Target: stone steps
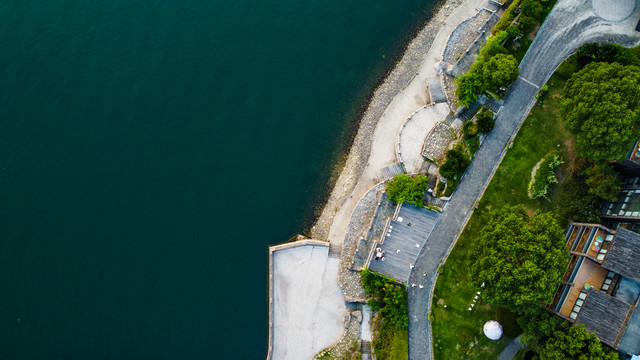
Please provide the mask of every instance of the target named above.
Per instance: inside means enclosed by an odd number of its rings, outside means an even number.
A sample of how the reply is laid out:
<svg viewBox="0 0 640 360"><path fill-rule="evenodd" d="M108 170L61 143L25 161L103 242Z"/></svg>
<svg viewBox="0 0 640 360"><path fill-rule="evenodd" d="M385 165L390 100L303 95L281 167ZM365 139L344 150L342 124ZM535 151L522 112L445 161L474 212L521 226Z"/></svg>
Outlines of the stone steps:
<svg viewBox="0 0 640 360"><path fill-rule="evenodd" d="M378 174L378 180L379 182L393 179L394 176L398 174L402 174L406 173L403 163L396 163L394 164L386 167L380 170Z"/></svg>

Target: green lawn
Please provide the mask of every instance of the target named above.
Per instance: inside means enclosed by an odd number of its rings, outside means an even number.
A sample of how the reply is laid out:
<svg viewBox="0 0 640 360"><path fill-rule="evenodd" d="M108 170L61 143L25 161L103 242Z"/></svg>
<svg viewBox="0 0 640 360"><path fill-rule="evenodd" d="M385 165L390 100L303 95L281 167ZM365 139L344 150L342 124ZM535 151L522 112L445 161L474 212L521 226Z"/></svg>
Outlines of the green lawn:
<svg viewBox="0 0 640 360"><path fill-rule="evenodd" d="M549 91L540 96L538 103L534 106L500 165L473 215L447 260L437 281L432 306L434 319L433 326L434 350L436 359L444 360L468 358L473 359L495 359L509 341L519 335L521 331L516 322L516 316L508 311L493 307L484 302L481 295L472 311L468 310L477 291L482 289L472 288L468 282L468 249L476 234L488 220L490 209L497 208L506 204L523 204L532 213L536 210L553 211L559 191L558 183L553 186L548 195L549 199L532 199L528 197L527 191L531 176L531 172L536 163L549 152L556 150L561 153L565 164L561 165L557 173L561 183L566 176L570 155L570 135L565 129L558 111L560 95L567 77L556 74L548 81ZM505 331L505 336L498 341L491 341L482 334L482 326L486 320L499 320ZM466 328L471 330L475 335L476 343L468 355L459 355L457 335ZM559 73L567 76L573 70L565 65Z"/></svg>

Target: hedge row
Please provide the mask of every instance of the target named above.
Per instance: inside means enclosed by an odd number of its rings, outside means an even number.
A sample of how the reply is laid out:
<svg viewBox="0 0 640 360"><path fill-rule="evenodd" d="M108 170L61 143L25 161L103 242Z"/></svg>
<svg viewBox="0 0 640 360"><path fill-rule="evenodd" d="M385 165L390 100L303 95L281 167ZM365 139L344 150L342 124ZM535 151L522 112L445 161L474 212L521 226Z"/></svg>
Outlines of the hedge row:
<svg viewBox="0 0 640 360"><path fill-rule="evenodd" d="M500 19L496 24L492 30L492 34L496 34L500 32L505 30L513 21L516 17L515 10L520 6L521 0L514 0L504 13Z"/></svg>

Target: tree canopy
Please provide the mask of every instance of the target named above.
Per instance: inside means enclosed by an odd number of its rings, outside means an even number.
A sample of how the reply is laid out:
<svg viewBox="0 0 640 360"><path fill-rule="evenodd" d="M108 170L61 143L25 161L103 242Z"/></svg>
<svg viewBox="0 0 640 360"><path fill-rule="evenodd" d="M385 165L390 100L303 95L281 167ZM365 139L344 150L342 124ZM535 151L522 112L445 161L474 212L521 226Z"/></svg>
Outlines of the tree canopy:
<svg viewBox="0 0 640 360"><path fill-rule="evenodd" d="M564 241L563 232L551 213L537 212L529 218L522 204L517 206L508 206L493 211L489 223L480 231L480 237L474 241L469 252L471 281L477 286L485 283L484 295L488 302L511 310L517 313L524 313L538 308L541 303L550 301L566 268L568 256Z"/></svg>
<svg viewBox="0 0 640 360"><path fill-rule="evenodd" d="M495 120L493 114L489 109L485 108L480 112L476 115L478 131L483 134L488 134L493 128L495 124Z"/></svg>
<svg viewBox="0 0 640 360"><path fill-rule="evenodd" d="M440 175L448 179L453 179L457 178L462 175L467 168L471 164L471 159L464 148L461 144L456 146L452 149L448 150L446 154L446 161L439 167L439 171Z"/></svg>
<svg viewBox="0 0 640 360"><path fill-rule="evenodd" d="M392 323L395 328L404 329L408 328L407 299L406 288L402 285L398 285L391 279L366 269L361 272L361 283L365 290L365 293L371 297L367 304L375 311L380 310L384 318Z"/></svg>
<svg viewBox="0 0 640 360"><path fill-rule="evenodd" d="M618 360L619 357L617 353L603 346L595 334L587 332L583 325L570 326L567 330L559 330L554 332L552 337L547 340L546 344L539 349L539 355L541 360L568 360L572 359L581 360Z"/></svg>
<svg viewBox="0 0 640 360"><path fill-rule="evenodd" d="M640 61L629 49L616 44L611 43L602 45L592 42L583 45L576 53L576 57L579 67L582 68L588 64L594 62L604 62L611 63L616 62L622 65L640 65Z"/></svg>
<svg viewBox="0 0 640 360"><path fill-rule="evenodd" d="M585 170L586 177L585 182L589 189L588 193L610 201L617 201L617 197L622 187L622 181L619 174L615 171L611 165L607 164L599 165L595 164Z"/></svg>
<svg viewBox="0 0 640 360"><path fill-rule="evenodd" d="M414 177L412 177L406 174L399 174L394 176L394 180L387 183L387 189L390 199L400 204L405 202L405 201L420 207L424 207L424 197L428 184L428 180L427 176L421 175Z"/></svg>
<svg viewBox="0 0 640 360"><path fill-rule="evenodd" d="M499 91L501 87L506 87L518 78L519 71L517 59L513 55L509 55L501 53L498 53L483 64L481 72L484 83L484 89L495 92Z"/></svg>
<svg viewBox="0 0 640 360"><path fill-rule="evenodd" d="M640 68L633 66L625 66L615 63L590 63L583 69L573 75L567 82L564 89L560 109L569 130L576 135L576 150L578 154L598 162L623 158L637 137L637 127L640 121L638 109L640 99L637 95L640 91Z"/></svg>

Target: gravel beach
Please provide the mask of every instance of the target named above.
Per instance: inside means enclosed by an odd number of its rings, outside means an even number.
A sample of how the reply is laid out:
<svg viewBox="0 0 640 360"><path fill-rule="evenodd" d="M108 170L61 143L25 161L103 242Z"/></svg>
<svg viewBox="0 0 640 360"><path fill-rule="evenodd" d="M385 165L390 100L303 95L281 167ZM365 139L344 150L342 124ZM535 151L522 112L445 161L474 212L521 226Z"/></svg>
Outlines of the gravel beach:
<svg viewBox="0 0 640 360"><path fill-rule="evenodd" d="M347 159L320 215L308 234L313 239L328 241L328 234L335 215L345 201L352 192L368 162L374 133L377 124L384 111L398 93L409 84L425 60L425 55L428 51L439 29L449 14L464 1L460 0L448 0L439 4L434 14L408 45L402 57L384 81L375 91L366 110L361 117L359 128L353 142Z"/></svg>

